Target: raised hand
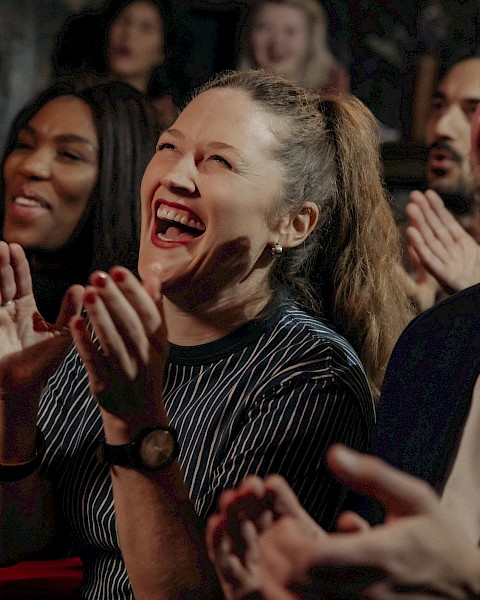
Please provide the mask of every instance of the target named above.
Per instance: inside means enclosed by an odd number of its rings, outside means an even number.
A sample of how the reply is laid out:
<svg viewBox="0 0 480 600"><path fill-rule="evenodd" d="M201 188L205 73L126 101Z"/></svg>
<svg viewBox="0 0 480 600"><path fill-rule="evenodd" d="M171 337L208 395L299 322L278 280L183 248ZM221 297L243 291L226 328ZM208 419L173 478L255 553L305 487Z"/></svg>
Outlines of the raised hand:
<svg viewBox="0 0 480 600"><path fill-rule="evenodd" d="M135 427L158 423L164 417L162 400L162 373L167 358L168 348L166 333L157 303L130 271L116 266L110 273L96 272L91 276L91 284L85 288L84 305L94 333L92 337L85 319L77 317L71 321L71 331L79 353L87 369L91 389L103 408Z"/></svg>
<svg viewBox="0 0 480 600"><path fill-rule="evenodd" d="M436 192L429 190L424 193L417 191L412 192L410 196L410 202L405 209L411 225L406 229L406 233L421 263L429 273L433 275L447 293L453 293L480 282L480 247L476 242L457 221L453 215L446 209L442 200Z"/></svg>
<svg viewBox="0 0 480 600"><path fill-rule="evenodd" d="M218 513L209 519L206 532L208 554L215 567L225 595L228 600L254 600L261 597L270 600L292 600L305 597L303 592L299 594L290 584L296 581L304 590L314 586L310 576L312 546L316 546L327 535L306 512L299 503L294 493L282 477L274 475L262 480L255 476L248 477L236 489L224 492L220 499Z"/></svg>
<svg viewBox="0 0 480 600"><path fill-rule="evenodd" d="M71 343L71 337L66 326L73 315L79 312L82 290L81 286L74 286L68 291L63 303L59 318L55 325L46 323L38 312L33 293L29 266L23 250L19 245L0 242L0 372L2 376L2 392L15 393L40 383L55 370ZM6 380L9 388L5 388Z"/></svg>
<svg viewBox="0 0 480 600"><path fill-rule="evenodd" d="M255 600L259 598L282 600L325 598L350 599L409 598L423 600L434 598L465 599L478 596L480 589L480 554L477 547L468 540L452 514L445 510L433 490L424 482L395 469L376 457L363 455L341 446L334 446L328 452L328 464L337 477L352 487L376 499L385 506L387 513L386 523L372 528L355 513L344 513L340 518L339 534L326 534L306 513L287 484L280 477L272 476L263 482L257 478L248 478L236 489L222 494L218 514L209 519L206 537L210 560L214 563L227 600Z"/></svg>
<svg viewBox="0 0 480 600"><path fill-rule="evenodd" d="M337 445L329 450L328 460L330 467L337 477L357 490L374 498L385 506L387 517L384 524L349 535L329 536L328 542L319 548L315 560L317 567L354 568L359 577L365 576L361 593L363 598L414 598L418 600L435 598L466 599L478 596L480 589L480 554L477 547L464 535L462 527L456 520L457 516L443 507L433 489L425 482L397 470L376 457L364 455ZM378 581L365 585L368 574L373 574L379 573Z"/></svg>
<svg viewBox="0 0 480 600"><path fill-rule="evenodd" d="M415 265L415 270L405 274L406 278L407 289L419 312L422 312L434 305L437 301L438 296L442 289L436 278L428 272L420 260L413 246L408 245L407 249L411 265Z"/></svg>
<svg viewBox="0 0 480 600"><path fill-rule="evenodd" d="M35 427L38 401L44 381L53 373L71 345L71 337L66 326L70 318L80 310L82 286L75 286L68 291L63 303L62 310L56 325L47 324L38 313L33 293L29 266L22 248L17 244L8 244L2 241L0 245L0 455L4 459L19 459L24 440L31 438Z"/></svg>

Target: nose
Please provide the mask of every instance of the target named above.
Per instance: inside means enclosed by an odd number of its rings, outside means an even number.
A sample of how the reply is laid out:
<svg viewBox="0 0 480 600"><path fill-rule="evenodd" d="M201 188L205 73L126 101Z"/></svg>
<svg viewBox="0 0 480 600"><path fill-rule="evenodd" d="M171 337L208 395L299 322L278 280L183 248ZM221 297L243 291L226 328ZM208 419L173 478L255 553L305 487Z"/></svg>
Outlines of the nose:
<svg viewBox="0 0 480 600"><path fill-rule="evenodd" d="M178 193L186 193L191 194L195 193L197 187L195 182L198 172L194 157L191 153L184 155L174 162L166 172L164 176L164 185Z"/></svg>
<svg viewBox="0 0 480 600"><path fill-rule="evenodd" d="M270 47L273 49L281 48L283 44L283 37L281 32L277 30L272 30L269 35L268 40Z"/></svg>
<svg viewBox="0 0 480 600"><path fill-rule="evenodd" d="M49 179L51 175L51 155L47 148L37 148L29 151L25 154L19 166L21 174L31 179Z"/></svg>

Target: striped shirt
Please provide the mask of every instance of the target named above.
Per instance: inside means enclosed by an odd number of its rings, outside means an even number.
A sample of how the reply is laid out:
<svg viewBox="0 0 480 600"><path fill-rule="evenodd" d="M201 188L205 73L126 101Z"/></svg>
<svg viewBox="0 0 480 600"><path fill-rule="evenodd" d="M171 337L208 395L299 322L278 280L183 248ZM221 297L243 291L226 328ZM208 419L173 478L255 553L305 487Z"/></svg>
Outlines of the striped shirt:
<svg viewBox="0 0 480 600"><path fill-rule="evenodd" d="M360 450L368 449L374 420L374 406L363 369L354 351L344 338L298 309L290 307L262 320L251 321L222 339L201 346L187 347L171 346L165 377L164 402L171 424L178 432L180 448L179 460L197 512L204 520L214 511L221 490L234 486L248 474L280 473L286 478L310 514L326 528L331 528L347 492L330 474L324 464L325 451L333 442L342 442ZM108 467L99 462L96 451L103 436L99 409L89 390L86 372L76 351L72 349L56 373L48 382L41 401L38 423L46 436L47 450L42 466L43 472L53 481L58 494L60 511L73 546L84 560L85 574L81 589L81 598L134 598L120 553L115 523L114 504Z"/></svg>

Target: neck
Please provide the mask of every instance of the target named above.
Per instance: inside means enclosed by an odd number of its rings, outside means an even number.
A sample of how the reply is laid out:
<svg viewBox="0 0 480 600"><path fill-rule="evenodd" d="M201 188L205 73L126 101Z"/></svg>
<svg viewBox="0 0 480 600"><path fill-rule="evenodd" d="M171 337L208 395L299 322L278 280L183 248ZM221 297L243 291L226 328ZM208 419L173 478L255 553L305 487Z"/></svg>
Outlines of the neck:
<svg viewBox="0 0 480 600"><path fill-rule="evenodd" d="M25 251L31 267L32 271L39 270L50 273L69 271L75 272L82 271L88 271L90 264L89 260L82 261L78 258L82 255L77 252L71 252L66 249L48 251L35 249Z"/></svg>
<svg viewBox="0 0 480 600"><path fill-rule="evenodd" d="M162 303L163 316L167 329L169 342L181 346L195 346L215 341L227 335L245 323L255 318L262 310L270 299L270 295L252 298L250 302L240 305L230 302L219 302L213 307L209 308L182 306L172 298L164 295Z"/></svg>

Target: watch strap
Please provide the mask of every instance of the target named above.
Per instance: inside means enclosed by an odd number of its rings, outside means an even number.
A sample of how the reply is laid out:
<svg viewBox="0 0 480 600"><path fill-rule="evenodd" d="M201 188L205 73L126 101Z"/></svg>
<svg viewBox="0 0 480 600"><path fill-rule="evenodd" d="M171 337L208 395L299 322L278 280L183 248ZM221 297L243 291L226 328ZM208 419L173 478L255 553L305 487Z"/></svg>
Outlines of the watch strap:
<svg viewBox="0 0 480 600"><path fill-rule="evenodd" d="M12 482L21 480L26 478L35 472L38 468L45 453L46 449L45 439L41 430L37 426L34 455L29 461L23 463L10 465L0 465L0 482Z"/></svg>
<svg viewBox="0 0 480 600"><path fill-rule="evenodd" d="M131 442L123 445L112 445L103 440L100 446L99 451L101 462L111 465L116 465L129 467L133 467L136 462L134 449L135 445L135 442Z"/></svg>
<svg viewBox="0 0 480 600"><path fill-rule="evenodd" d="M100 461L105 464L121 466L147 472L157 472L169 466L178 456L179 452L178 439L176 430L171 427L161 425L145 428L130 442L126 444L112 445L103 440L98 448L97 455ZM140 450L142 442L148 434L158 430L166 431L171 434L173 441L173 450L171 454L162 464L157 467L150 467L144 464L140 456Z"/></svg>

